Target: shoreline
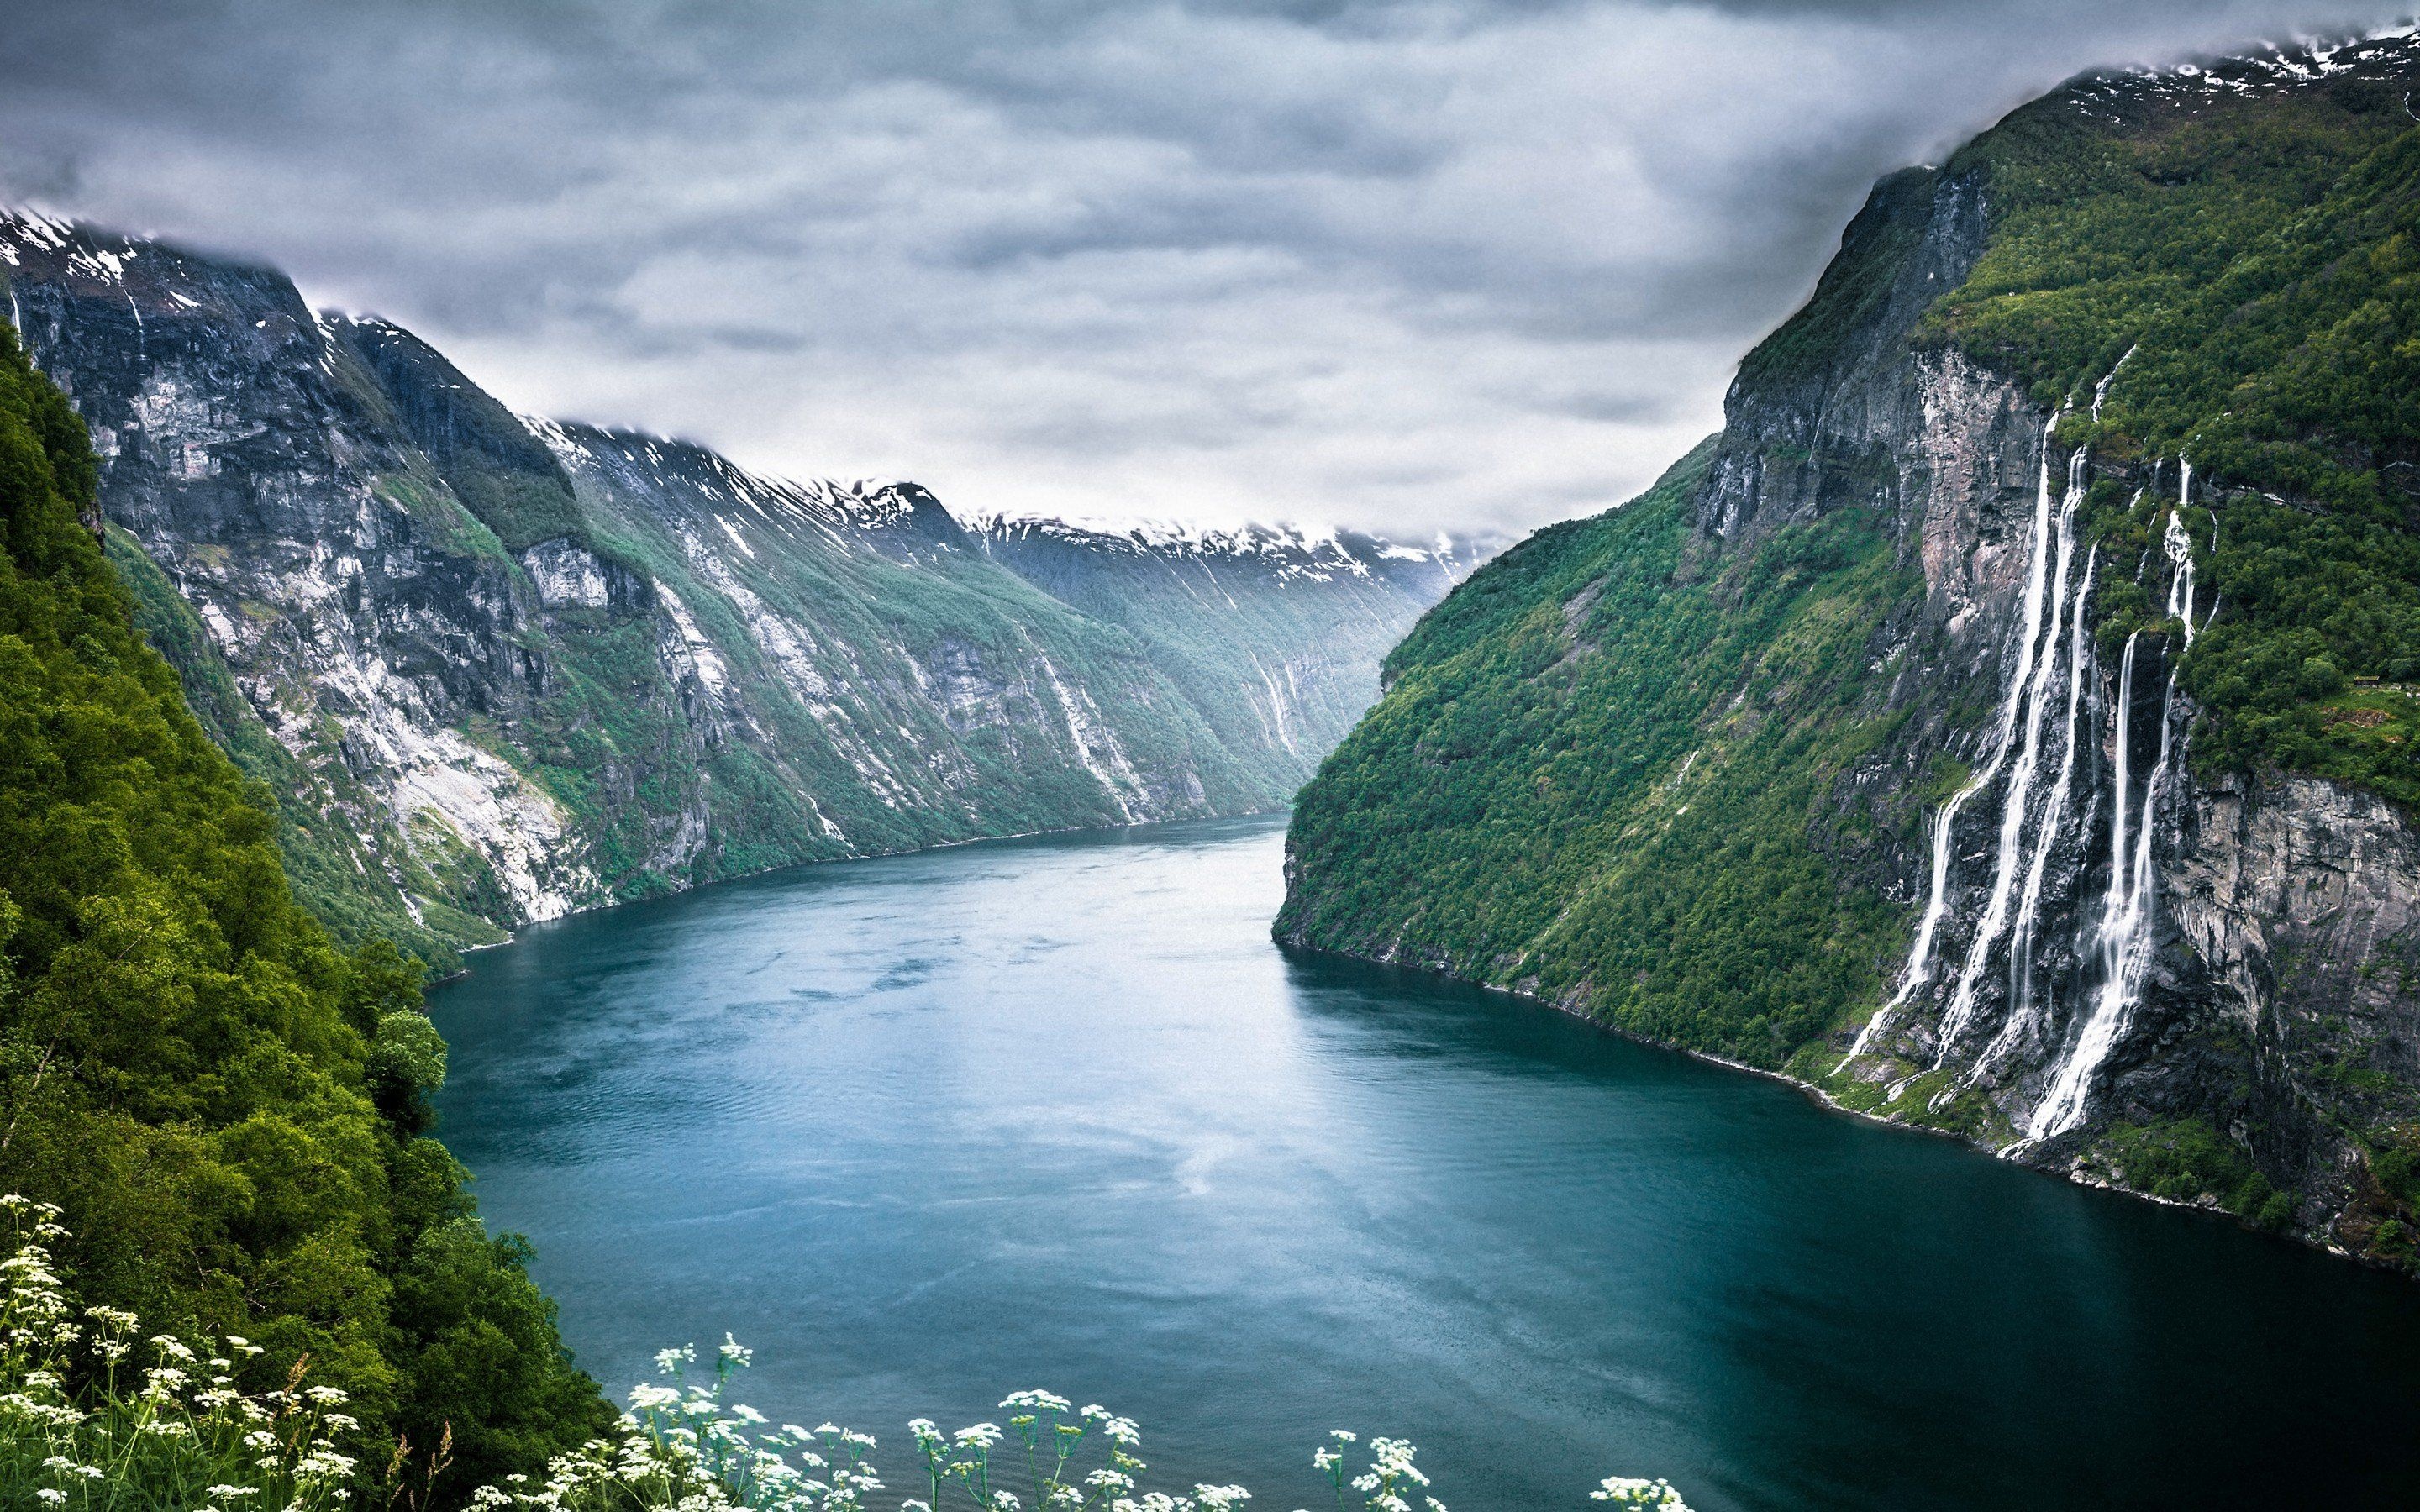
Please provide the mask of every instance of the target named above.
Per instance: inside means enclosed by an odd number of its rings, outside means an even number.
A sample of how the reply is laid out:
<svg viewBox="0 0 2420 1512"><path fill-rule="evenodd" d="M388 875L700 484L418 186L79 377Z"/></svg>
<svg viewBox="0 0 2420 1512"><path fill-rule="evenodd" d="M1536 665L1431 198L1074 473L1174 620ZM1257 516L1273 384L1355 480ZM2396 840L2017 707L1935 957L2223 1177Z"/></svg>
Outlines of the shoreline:
<svg viewBox="0 0 2420 1512"><path fill-rule="evenodd" d="M1642 1035L1586 1013L1572 1005L1520 987L1476 980L1447 969L1381 959L1271 936L1280 949L1416 974L1544 1008L1606 1034L1636 1044L1784 1085L1828 1113L1867 1122L1882 1129L1947 1140L1994 1161L2056 1180L2209 1218L2243 1231L2345 1259L2366 1270L2410 1278L2409 1272L2352 1252L2335 1242L2258 1228L2216 1204L2165 1197L2086 1174L2072 1165L2063 1169L2019 1159L1950 1130L1895 1119L1845 1104L1822 1087L1783 1071L1757 1066Z"/></svg>

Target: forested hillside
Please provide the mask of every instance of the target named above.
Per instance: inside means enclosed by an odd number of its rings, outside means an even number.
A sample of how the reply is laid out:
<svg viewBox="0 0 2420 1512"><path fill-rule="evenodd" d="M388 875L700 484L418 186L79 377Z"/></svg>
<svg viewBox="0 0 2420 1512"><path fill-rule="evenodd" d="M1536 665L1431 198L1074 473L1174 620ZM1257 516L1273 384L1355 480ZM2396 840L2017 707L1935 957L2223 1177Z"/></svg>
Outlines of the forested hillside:
<svg viewBox="0 0 2420 1512"><path fill-rule="evenodd" d="M1941 165L1878 185L1807 307L1742 363L1721 435L1631 505L1538 534L1475 574L1388 660L1391 691L1305 790L1292 834L1282 938L1524 988L1629 1031L1796 1074L1856 1108L1951 1129L2019 1159L2213 1206L2408 1264L2420 1114L2420 851L2406 806L2420 796L2420 127L2407 110L2420 49L2403 33L2179 69L2088 76L2017 112Z"/></svg>
<svg viewBox="0 0 2420 1512"><path fill-rule="evenodd" d="M458 1165L429 1134L428 1096L443 1077L444 1047L420 1011L419 968L382 941L343 953L289 893L266 789L245 781L186 710L177 676L134 628L130 600L94 532L96 462L81 421L3 331L0 337L0 1190L62 1205L72 1238L61 1257L85 1299L138 1310L151 1325L240 1335L268 1351L238 1365L246 1390L268 1391L302 1367L307 1381L346 1389L372 1443L409 1442L413 1474L450 1430L454 1488L528 1469L610 1421L595 1387L561 1352L551 1305L523 1273L521 1247L482 1230Z"/></svg>

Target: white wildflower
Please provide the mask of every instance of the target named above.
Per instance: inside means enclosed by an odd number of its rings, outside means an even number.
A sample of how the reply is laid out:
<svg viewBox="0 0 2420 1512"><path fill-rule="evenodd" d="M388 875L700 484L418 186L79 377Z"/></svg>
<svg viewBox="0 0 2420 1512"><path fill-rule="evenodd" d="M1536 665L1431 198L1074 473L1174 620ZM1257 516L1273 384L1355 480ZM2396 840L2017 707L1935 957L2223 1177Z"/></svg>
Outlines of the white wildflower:
<svg viewBox="0 0 2420 1512"><path fill-rule="evenodd" d="M1605 1478L1596 1490L1590 1492L1591 1499L1643 1512L1690 1512L1675 1489L1667 1480L1614 1476Z"/></svg>

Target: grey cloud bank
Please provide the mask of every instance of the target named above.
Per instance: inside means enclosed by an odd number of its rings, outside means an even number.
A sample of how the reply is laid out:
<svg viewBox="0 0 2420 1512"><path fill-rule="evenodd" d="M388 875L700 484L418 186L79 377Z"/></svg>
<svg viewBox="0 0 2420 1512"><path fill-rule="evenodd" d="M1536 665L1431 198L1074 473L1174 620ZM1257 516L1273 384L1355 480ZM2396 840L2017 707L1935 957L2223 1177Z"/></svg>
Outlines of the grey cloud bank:
<svg viewBox="0 0 2420 1512"><path fill-rule="evenodd" d="M382 313L421 332L518 408L690 436L780 473L912 476L962 508L1096 517L1283 518L1409 531L1530 525L1617 502L1715 424L1731 363L1806 293L1873 177L1931 156L2072 71L2380 23L2408 8L2259 0L2088 4L56 4L0 29L0 193L51 209L278 262L318 301Z"/></svg>

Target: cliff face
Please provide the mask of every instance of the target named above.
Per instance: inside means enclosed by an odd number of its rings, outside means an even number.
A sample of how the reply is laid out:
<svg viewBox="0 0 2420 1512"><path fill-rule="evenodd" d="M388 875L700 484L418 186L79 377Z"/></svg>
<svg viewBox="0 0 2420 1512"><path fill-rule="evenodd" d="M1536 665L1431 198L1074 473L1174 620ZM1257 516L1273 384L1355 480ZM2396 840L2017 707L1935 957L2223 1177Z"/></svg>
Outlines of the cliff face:
<svg viewBox="0 0 2420 1512"><path fill-rule="evenodd" d="M1947 164L1881 184L1807 309L1743 363L1721 436L1637 504L1518 546L1452 595L1388 664L1396 687L1302 797L1281 938L1443 968L1532 992L1636 1032L1794 1074L1858 1110L1955 1131L2009 1158L2237 1214L2396 1264L2409 1264L2420 1119L2420 940L2411 780L2411 547L2420 516L2388 481L2420 428L2406 411L2351 413L2344 394L2396 384L2385 327L2352 345L2377 370L2293 403L2294 424L2263 435L2254 397L2345 330L2327 310L2252 352L2222 347L2207 312L2151 308L2169 242L2213 239L2211 286L2242 326L2334 300L2349 267L2403 267L2420 135L2378 108L2419 70L2406 36L2168 74L2093 77L2028 108ZM2247 200L2224 154L2281 131L2304 140L2308 171L2267 224L2213 224L2167 188ZM2089 276L2055 265L2033 239L2055 202L2069 239L2108 235ZM2324 587L2337 548L2385 629L2358 633ZM2118 148L2144 161L2090 193L2059 182L2059 164ZM1697 644L1674 644L1656 617L1704 623ZM2400 270L2354 307L2410 298Z"/></svg>
<svg viewBox="0 0 2420 1512"><path fill-rule="evenodd" d="M1260 751L1298 787L1374 700L1377 665L1409 626L1398 604L1433 604L1484 560L1488 542L1442 536L1422 545L1406 545L1349 532L1321 538L1264 527L1224 532L1138 529L1120 534L1036 518L983 521L978 548L994 561L1087 614L1125 627L1140 640L1147 656L1200 709L1223 745Z"/></svg>
<svg viewBox="0 0 2420 1512"><path fill-rule="evenodd" d="M392 324L317 316L280 274L26 215L0 219L0 262L19 330L93 428L110 548L211 733L276 795L297 888L342 931L396 933L433 956L572 909L799 860L878 853L990 835L1277 808L1374 694L1377 656L1462 570L1433 550L1264 538L1159 544L1062 532L1046 574L1001 531L970 532L915 485L796 484L755 476L687 443L518 418L428 347Z"/></svg>

